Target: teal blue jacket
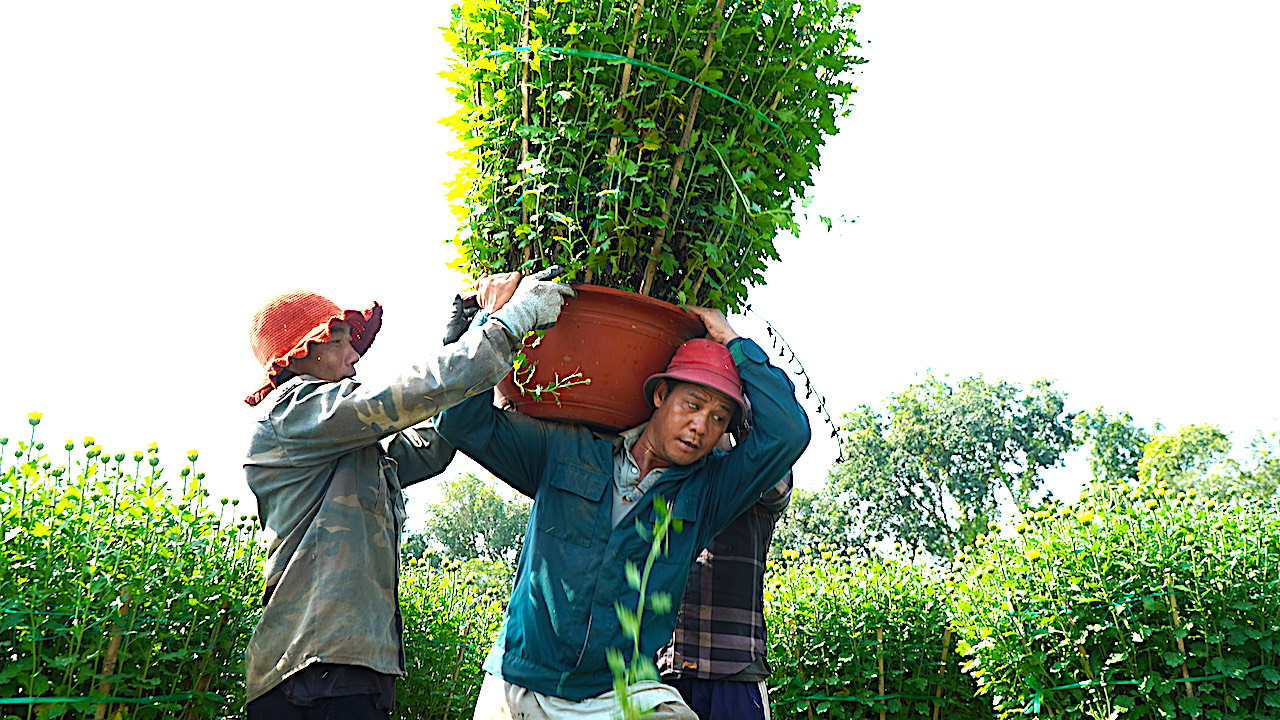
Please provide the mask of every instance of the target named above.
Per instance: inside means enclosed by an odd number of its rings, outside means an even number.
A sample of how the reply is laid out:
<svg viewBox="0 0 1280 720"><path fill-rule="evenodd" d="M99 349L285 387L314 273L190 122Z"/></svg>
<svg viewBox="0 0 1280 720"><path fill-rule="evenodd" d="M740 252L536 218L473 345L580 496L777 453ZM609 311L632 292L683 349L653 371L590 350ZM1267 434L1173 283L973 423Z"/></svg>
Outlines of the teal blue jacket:
<svg viewBox="0 0 1280 720"><path fill-rule="evenodd" d="M614 436L599 435L577 425L548 422L497 409L487 396L475 396L440 415L437 428L444 438L516 490L534 499L516 579L503 626L484 669L526 689L575 701L595 696L613 689L605 651L616 647L631 662L632 641L624 636L615 609L615 602L634 610L640 596L628 586L625 571L628 559L643 569L650 545L635 529L637 519L650 529L656 521L653 497L664 496L684 529L671 535L668 553L656 562L649 580L649 593L669 593L673 611L656 616L647 608L641 622L640 652L646 663L671 638L690 566L697 552L787 473L810 441L809 423L787 373L769 364L767 354L754 341L739 338L728 343L753 411L752 432L730 452L715 451L692 465L670 467L615 528L611 524Z"/></svg>

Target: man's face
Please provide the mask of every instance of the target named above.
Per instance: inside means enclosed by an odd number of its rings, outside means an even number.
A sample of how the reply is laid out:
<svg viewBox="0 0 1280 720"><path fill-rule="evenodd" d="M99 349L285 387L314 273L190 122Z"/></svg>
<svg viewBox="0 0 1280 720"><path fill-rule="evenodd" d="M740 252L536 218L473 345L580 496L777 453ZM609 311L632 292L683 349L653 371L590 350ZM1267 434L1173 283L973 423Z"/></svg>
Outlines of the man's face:
<svg viewBox="0 0 1280 720"><path fill-rule="evenodd" d="M351 344L350 326L346 323L337 323L331 327L331 337L327 343L313 343L307 356L291 363L291 368L297 372L311 375L324 380L335 381L355 376L356 372L354 365L361 357Z"/></svg>
<svg viewBox="0 0 1280 720"><path fill-rule="evenodd" d="M701 385L663 381L655 389L655 410L642 435L647 451L651 453L656 465L689 465L710 453L727 429L734 415L736 404L726 395Z"/></svg>

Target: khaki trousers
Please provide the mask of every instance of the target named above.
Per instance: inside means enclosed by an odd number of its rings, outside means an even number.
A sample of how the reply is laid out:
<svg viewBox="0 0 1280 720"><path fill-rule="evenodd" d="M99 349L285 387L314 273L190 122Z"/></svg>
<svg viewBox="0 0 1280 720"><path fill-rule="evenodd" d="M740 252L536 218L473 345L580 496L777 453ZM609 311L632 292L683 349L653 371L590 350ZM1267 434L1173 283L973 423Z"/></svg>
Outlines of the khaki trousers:
<svg viewBox="0 0 1280 720"><path fill-rule="evenodd" d="M619 706L613 692L578 702L547 696L510 683L486 673L472 720L615 720L621 717ZM655 684L637 687L631 698L638 708L648 710L645 720L698 720L698 716L679 697L678 693L667 685Z"/></svg>

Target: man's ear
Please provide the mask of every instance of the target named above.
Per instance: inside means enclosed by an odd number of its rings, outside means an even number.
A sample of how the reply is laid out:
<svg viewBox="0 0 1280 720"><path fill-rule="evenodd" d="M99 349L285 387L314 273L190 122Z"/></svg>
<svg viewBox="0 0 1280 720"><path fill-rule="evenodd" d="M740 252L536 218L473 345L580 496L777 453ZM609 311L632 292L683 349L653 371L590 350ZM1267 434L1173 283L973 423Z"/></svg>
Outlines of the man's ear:
<svg viewBox="0 0 1280 720"><path fill-rule="evenodd" d="M670 383L665 379L659 379L654 388L653 393L653 404L656 409L662 405L670 391Z"/></svg>

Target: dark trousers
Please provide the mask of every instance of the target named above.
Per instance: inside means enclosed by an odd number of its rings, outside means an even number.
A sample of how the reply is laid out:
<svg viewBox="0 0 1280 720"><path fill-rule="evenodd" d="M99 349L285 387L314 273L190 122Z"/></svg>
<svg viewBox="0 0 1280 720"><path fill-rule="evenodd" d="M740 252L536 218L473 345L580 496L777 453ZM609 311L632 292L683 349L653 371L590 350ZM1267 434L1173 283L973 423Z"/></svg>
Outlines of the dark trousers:
<svg viewBox="0 0 1280 720"><path fill-rule="evenodd" d="M282 688L278 687L249 703L247 707L247 720L389 720L390 712L378 709L376 705L377 695L355 695L316 699L313 706L305 707L293 705L285 697Z"/></svg>
<svg viewBox="0 0 1280 720"><path fill-rule="evenodd" d="M762 698L759 683L727 680L705 680L693 678L663 681L677 689L686 702L695 712L701 720L762 720L767 717L766 699Z"/></svg>

